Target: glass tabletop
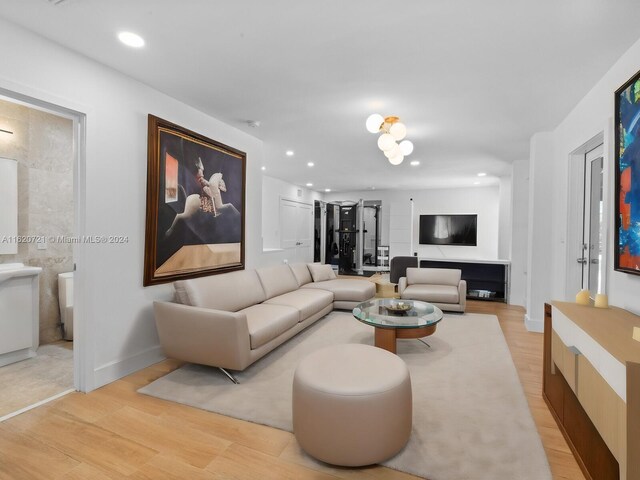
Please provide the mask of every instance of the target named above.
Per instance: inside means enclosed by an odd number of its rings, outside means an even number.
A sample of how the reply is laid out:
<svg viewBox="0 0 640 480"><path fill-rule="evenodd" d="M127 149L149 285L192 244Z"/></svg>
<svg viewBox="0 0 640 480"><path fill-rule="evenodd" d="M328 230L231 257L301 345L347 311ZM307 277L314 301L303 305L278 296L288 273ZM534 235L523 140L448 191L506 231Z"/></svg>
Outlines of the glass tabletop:
<svg viewBox="0 0 640 480"><path fill-rule="evenodd" d="M394 328L419 328L429 326L438 323L443 317L442 311L437 307L429 303L415 300L386 299L375 299L358 304L353 310L353 314L355 318L364 323L375 327Z"/></svg>

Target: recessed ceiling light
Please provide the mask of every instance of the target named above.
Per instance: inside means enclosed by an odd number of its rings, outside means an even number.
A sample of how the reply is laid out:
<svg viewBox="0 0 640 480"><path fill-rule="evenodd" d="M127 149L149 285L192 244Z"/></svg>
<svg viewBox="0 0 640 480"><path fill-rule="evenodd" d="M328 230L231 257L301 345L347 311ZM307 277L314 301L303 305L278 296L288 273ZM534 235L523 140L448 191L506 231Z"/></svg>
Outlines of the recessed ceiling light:
<svg viewBox="0 0 640 480"><path fill-rule="evenodd" d="M412 166L416 166L420 165L420 161L414 160L415 161L411 161L410 164Z"/></svg>
<svg viewBox="0 0 640 480"><path fill-rule="evenodd" d="M486 173L482 172L480 173L478 173L477 176L479 177L483 177L487 175Z"/></svg>
<svg viewBox="0 0 640 480"><path fill-rule="evenodd" d="M377 188L373 186L369 188L372 190L375 190Z"/></svg>
<svg viewBox="0 0 640 480"><path fill-rule="evenodd" d="M314 165L314 163L312 162L308 162L307 165L309 167L313 167Z"/></svg>
<svg viewBox="0 0 640 480"><path fill-rule="evenodd" d="M327 188L326 187L324 191L327 192L331 192L331 189Z"/></svg>
<svg viewBox="0 0 640 480"><path fill-rule="evenodd" d="M266 169L265 165L264 167L263 165L261 168L262 171L265 171Z"/></svg>
<svg viewBox="0 0 640 480"><path fill-rule="evenodd" d="M123 43L128 46L135 48L139 48L144 47L145 43L144 39L140 36L134 33L130 32L120 32L118 35L118 39Z"/></svg>
<svg viewBox="0 0 640 480"><path fill-rule="evenodd" d="M472 183L474 184L472 185L478 185L481 183L477 181Z"/></svg>
<svg viewBox="0 0 640 480"><path fill-rule="evenodd" d="M285 153L286 155L290 157L294 155L294 151L290 150L287 150Z"/></svg>
<svg viewBox="0 0 640 480"><path fill-rule="evenodd" d="M307 188L308 187L312 187L313 185L313 183L306 183Z"/></svg>

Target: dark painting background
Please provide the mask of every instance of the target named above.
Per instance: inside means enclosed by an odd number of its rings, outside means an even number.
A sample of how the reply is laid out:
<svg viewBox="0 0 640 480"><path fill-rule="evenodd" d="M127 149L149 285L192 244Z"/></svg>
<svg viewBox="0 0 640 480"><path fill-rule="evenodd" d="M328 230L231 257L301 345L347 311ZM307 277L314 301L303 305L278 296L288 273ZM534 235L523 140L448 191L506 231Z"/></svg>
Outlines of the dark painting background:
<svg viewBox="0 0 640 480"><path fill-rule="evenodd" d="M160 131L160 167L161 177L159 181L156 267L160 266L184 245L194 245L228 243L240 243L242 238L242 216L244 195L243 188L243 160L230 154L202 144L192 139L164 131ZM176 215L183 212L186 197L193 194L200 194L202 190L196 178L198 157L204 166L204 176L208 181L214 173L221 172L228 191L221 193L223 204L233 204L235 209L224 209L217 218L211 213L200 210L187 220L180 219L169 236L165 235ZM165 162L167 152L178 160L178 201L165 204Z"/></svg>

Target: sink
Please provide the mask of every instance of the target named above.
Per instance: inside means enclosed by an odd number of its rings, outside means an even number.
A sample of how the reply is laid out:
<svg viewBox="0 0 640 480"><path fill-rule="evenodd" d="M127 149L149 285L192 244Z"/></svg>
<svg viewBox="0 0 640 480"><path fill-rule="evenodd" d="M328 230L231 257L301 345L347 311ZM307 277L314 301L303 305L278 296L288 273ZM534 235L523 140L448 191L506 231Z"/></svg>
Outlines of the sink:
<svg viewBox="0 0 640 480"><path fill-rule="evenodd" d="M0 264L0 283L10 279L10 278L37 275L42 272L42 268L38 267L26 266L22 263L6 263L4 264Z"/></svg>
<svg viewBox="0 0 640 480"><path fill-rule="evenodd" d="M17 269L25 267L23 263L2 263L4 264L0 264L0 271L7 270Z"/></svg>

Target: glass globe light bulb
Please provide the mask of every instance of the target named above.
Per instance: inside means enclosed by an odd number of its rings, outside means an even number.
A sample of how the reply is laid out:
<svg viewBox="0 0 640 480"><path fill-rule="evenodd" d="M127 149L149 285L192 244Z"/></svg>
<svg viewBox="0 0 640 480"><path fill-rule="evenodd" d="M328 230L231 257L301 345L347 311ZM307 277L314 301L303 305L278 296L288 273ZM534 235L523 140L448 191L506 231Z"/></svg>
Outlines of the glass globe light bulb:
<svg viewBox="0 0 640 480"><path fill-rule="evenodd" d="M399 147L403 155L407 156L411 154L413 152L414 148L413 144L411 141L407 140L403 140L399 145Z"/></svg>
<svg viewBox="0 0 640 480"><path fill-rule="evenodd" d="M406 132L406 127L403 123L399 122L397 122L392 124L389 130L389 132L393 137L395 140L399 141L405 138L407 131Z"/></svg>
<svg viewBox="0 0 640 480"><path fill-rule="evenodd" d="M383 152L384 154L388 159L402 154L400 147L396 143L391 149Z"/></svg>
<svg viewBox="0 0 640 480"><path fill-rule="evenodd" d="M395 141L393 136L391 134L385 133L380 136L377 143L378 147L383 151L386 151L391 149L396 145L397 145Z"/></svg>
<svg viewBox="0 0 640 480"><path fill-rule="evenodd" d="M404 157L401 153L400 155L390 158L389 157L389 162L393 165L399 165L403 162L404 158Z"/></svg>
<svg viewBox="0 0 640 480"><path fill-rule="evenodd" d="M371 133L375 133L379 132L380 128L384 121L384 118L379 114L372 114L367 118L366 123L366 129Z"/></svg>

